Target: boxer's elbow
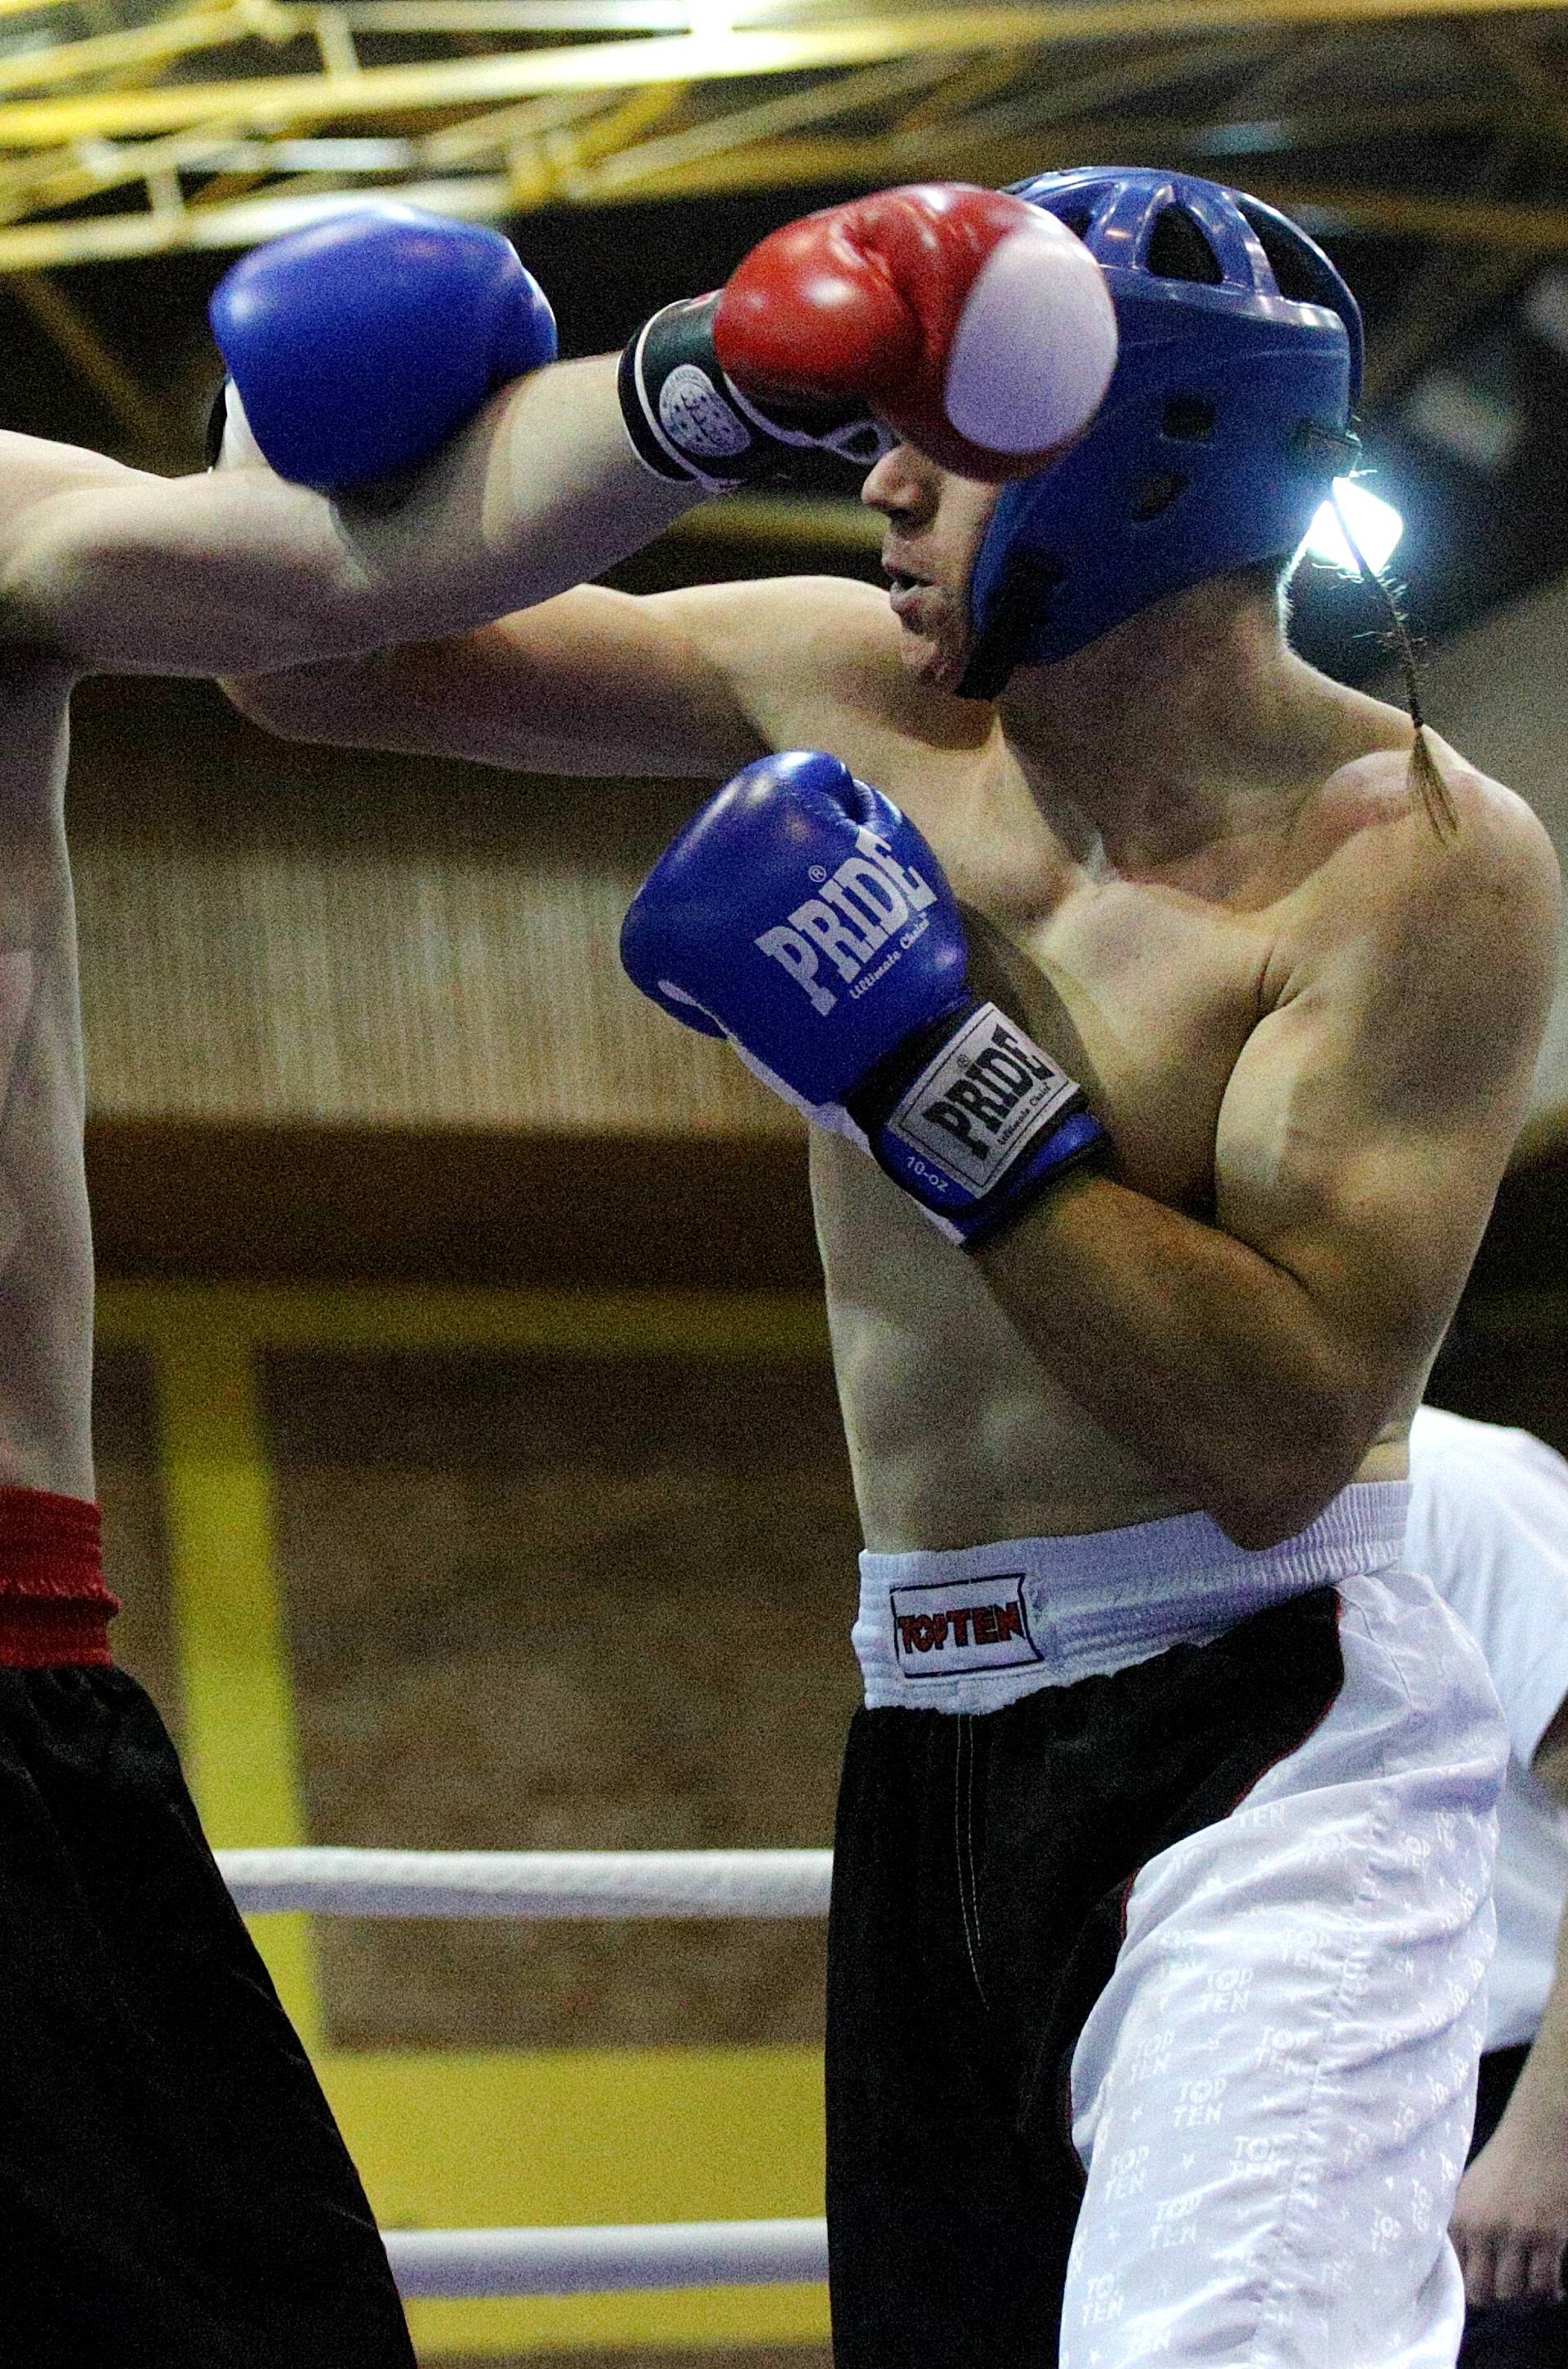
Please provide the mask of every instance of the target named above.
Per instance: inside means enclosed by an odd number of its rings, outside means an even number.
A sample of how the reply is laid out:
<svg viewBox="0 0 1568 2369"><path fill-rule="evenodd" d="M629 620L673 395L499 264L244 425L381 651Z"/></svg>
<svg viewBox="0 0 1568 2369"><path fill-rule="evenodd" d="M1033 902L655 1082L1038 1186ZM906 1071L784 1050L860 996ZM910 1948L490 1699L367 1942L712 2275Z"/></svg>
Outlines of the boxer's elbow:
<svg viewBox="0 0 1568 2369"><path fill-rule="evenodd" d="M1209 1493L1208 1512L1235 1545L1253 1552L1271 1548L1304 1530L1357 1475L1378 1428L1359 1413L1334 1402L1294 1411L1291 1421L1273 1423L1266 1440L1243 1439Z"/></svg>
<svg viewBox="0 0 1568 2369"><path fill-rule="evenodd" d="M221 677L219 686L231 704L248 720L277 738L292 741L346 743L357 737L351 730L347 691L352 681L352 661L342 666L294 667L273 673Z"/></svg>

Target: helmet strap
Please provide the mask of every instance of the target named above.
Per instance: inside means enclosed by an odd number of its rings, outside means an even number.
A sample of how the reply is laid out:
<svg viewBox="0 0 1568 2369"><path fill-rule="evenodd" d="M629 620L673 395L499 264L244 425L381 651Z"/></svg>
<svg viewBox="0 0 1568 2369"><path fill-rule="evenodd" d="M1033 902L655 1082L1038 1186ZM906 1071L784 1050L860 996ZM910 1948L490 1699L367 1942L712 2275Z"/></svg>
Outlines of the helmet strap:
<svg viewBox="0 0 1568 2369"><path fill-rule="evenodd" d="M1028 657L1030 642L1041 624L1052 595L1062 579L1062 571L1047 561L1021 553L1010 557L987 624L972 640L964 673L956 688L956 697L995 701L1015 670Z"/></svg>

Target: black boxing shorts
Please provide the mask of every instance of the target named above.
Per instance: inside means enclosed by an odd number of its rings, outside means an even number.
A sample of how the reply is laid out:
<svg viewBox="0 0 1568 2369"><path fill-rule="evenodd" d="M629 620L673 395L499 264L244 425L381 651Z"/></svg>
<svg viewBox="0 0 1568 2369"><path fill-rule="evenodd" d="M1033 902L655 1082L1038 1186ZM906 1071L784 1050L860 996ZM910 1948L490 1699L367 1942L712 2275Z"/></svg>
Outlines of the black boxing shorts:
<svg viewBox="0 0 1568 2369"><path fill-rule="evenodd" d="M414 2352L372 2211L313 2071L212 1860L166 1729L142 1688L111 1663L106 1622L117 1607L100 1577L97 1509L74 1499L0 1489L0 2358L8 2369L413 2369Z"/></svg>

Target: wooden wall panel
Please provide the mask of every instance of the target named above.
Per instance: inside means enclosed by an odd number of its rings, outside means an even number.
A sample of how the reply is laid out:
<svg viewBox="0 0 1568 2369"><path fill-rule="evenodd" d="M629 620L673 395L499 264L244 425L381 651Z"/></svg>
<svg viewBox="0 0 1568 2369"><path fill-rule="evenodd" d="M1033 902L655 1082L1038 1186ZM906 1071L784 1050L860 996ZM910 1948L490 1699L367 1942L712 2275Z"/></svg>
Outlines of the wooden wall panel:
<svg viewBox="0 0 1568 2369"><path fill-rule="evenodd" d="M542 783L490 769L280 745L246 724L206 685L112 685L84 694L77 724L71 803L92 1110L103 1118L631 1132L681 1127L711 1134L788 1134L795 1122L721 1047L670 1022L626 983L615 957L620 921L638 881L705 792L700 785Z"/></svg>
<svg viewBox="0 0 1568 2369"><path fill-rule="evenodd" d="M801 1136L529 1135L503 1131L95 1119L87 1127L87 1165L100 1271L117 1276L284 1281L356 1280L667 1288L814 1288L819 1279Z"/></svg>
<svg viewBox="0 0 1568 2369"><path fill-rule="evenodd" d="M830 1381L820 1363L699 1367L665 1361L292 1355L269 1356L264 1370L312 1837L315 1842L461 1848L704 1848L828 1844L843 1733L859 1688L850 1645L858 1537ZM347 1924L322 1925L329 2029L338 2044L610 2045L810 2041L821 2031L821 1924Z"/></svg>

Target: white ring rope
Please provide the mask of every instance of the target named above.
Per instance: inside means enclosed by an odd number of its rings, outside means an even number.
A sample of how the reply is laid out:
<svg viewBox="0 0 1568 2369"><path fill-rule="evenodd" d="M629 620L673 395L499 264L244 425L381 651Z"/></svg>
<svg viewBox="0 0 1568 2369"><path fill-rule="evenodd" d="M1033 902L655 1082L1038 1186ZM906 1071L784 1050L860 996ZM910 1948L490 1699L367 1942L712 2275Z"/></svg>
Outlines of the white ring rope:
<svg viewBox="0 0 1568 2369"><path fill-rule="evenodd" d="M562 1852L435 1852L326 1848L220 1852L218 1863L236 1904L247 1915L298 1910L362 1918L704 1919L822 1917L827 1914L832 1854L825 1849Z"/></svg>
<svg viewBox="0 0 1568 2369"><path fill-rule="evenodd" d="M555 2296L634 2290L657 2291L723 2285L818 2283L827 2277L827 2235L821 2220L777 2220L751 2222L383 2233L399 2291L406 2299L464 2299Z"/></svg>
<svg viewBox="0 0 1568 2369"><path fill-rule="evenodd" d="M822 1917L828 1910L832 1853L824 1849L635 1852L434 1852L307 1848L220 1852L217 1861L237 1906L250 1914L301 1910L346 1917L553 1919ZM383 2233L400 2294L406 2299L500 2299L748 2284L817 2283L827 2277L827 2226L820 2219Z"/></svg>

